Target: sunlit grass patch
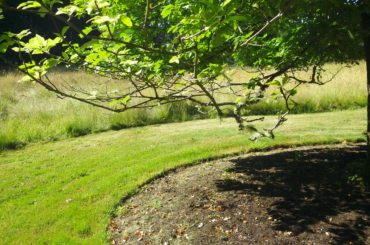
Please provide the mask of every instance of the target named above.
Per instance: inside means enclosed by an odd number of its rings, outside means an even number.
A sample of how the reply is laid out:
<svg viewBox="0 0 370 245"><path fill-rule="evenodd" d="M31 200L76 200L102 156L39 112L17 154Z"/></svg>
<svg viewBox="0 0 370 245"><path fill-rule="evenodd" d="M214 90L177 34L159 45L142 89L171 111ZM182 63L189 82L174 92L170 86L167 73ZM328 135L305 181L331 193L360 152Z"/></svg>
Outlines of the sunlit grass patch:
<svg viewBox="0 0 370 245"><path fill-rule="evenodd" d="M362 109L348 111L294 115L289 116L289 120L279 129L275 140L265 139L255 142L249 141L248 134L240 132L232 119L221 120L216 119L148 126L107 132L42 144L32 144L18 151L4 151L0 153L0 230L1 244L103 244L107 242L106 231L110 216L121 199L133 192L144 183L167 170L204 159L219 157L224 155L279 146L287 146L311 144L365 141L366 111ZM275 117L268 117L260 126L273 125Z"/></svg>

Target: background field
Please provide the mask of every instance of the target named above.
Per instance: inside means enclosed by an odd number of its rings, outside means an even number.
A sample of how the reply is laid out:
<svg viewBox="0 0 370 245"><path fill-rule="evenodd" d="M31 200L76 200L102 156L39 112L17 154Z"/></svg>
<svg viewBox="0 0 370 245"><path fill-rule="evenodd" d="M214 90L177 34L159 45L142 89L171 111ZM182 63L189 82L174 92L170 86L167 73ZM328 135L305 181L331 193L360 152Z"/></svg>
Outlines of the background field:
<svg viewBox="0 0 370 245"><path fill-rule="evenodd" d="M116 130L129 127L161 123L184 121L203 118L211 118L216 116L212 111L207 114L200 114L195 106L189 103L180 103L157 107L149 110L134 110L119 114L112 113L83 104L69 99L60 99L37 85L16 83L20 78L20 74L10 73L1 73L0 81L0 150L18 148L30 142L47 141L52 141L60 139L79 136L112 129ZM365 63L361 61L360 65L343 69L332 82L323 86L307 85L300 88L294 100L299 103L294 109L292 113L319 112L366 107L367 100L365 76ZM54 72L53 77L60 81L79 82L83 84L105 82L104 80L81 72ZM283 106L282 102L267 100L249 108L249 114L276 114ZM254 74L238 69L229 72L234 81L243 81ZM342 66L332 64L325 66L329 73L334 73ZM119 81L109 81L117 86L122 86Z"/></svg>
<svg viewBox="0 0 370 245"><path fill-rule="evenodd" d="M0 244L104 244L107 240L106 228L109 223L109 219L120 199L135 191L137 187L166 170L208 158L220 157L224 155L277 146L286 146L325 143L365 141L366 109L339 112L293 115L289 116L289 121L280 128L275 140L265 139L255 142L249 141L246 134L238 131L232 118L221 121L214 119L141 127L107 132L42 144L33 144L17 151L4 151L0 153ZM263 126L273 124L274 117L268 117Z"/></svg>

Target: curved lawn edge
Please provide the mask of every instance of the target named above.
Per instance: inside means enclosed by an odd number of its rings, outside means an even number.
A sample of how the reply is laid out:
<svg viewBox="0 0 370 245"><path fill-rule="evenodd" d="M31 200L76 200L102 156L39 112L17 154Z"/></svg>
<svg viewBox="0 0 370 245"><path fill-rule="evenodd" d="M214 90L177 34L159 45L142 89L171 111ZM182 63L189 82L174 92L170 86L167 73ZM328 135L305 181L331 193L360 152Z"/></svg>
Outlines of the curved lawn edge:
<svg viewBox="0 0 370 245"><path fill-rule="evenodd" d="M364 138L359 138L354 140L349 140L344 143L340 141L332 142L324 142L310 143L306 144L304 143L300 144L288 145L280 144L272 146L268 146L264 148L252 148L248 150L232 153L228 153L205 158L191 162L182 164L165 170L161 173L157 174L138 186L137 188L126 195L114 206L115 208L119 206L125 202L140 191L142 188L156 180L164 177L172 173L197 165L212 161L220 160L226 158L240 157L245 156L252 153L259 153L272 151L279 150L299 150L303 149L307 147L311 149L315 149L317 147L336 147L343 146L343 147L355 145L363 145L367 142ZM110 215L115 216L114 211Z"/></svg>
<svg viewBox="0 0 370 245"><path fill-rule="evenodd" d="M110 220L117 217L117 209L125 204L128 200L132 198L143 190L146 186L151 184L157 180L186 169L191 167L209 162L226 159L240 157L246 158L253 153L273 153L277 151L288 152L293 151L308 150L312 150L322 148L343 148L355 146L362 146L366 145L366 140L362 138L358 138L358 139L342 141L319 142L304 144L306 143L298 143L293 145L279 144L262 148L253 148L243 151L218 155L206 158L183 164L167 169L160 173L150 178L140 185L135 189L123 197L114 207L110 215ZM109 224L107 224L106 230L107 232L109 228ZM106 240L109 241L109 232Z"/></svg>
<svg viewBox="0 0 370 245"><path fill-rule="evenodd" d="M122 198L131 195L147 182L171 169L199 163L203 161L264 149L270 149L274 147L290 147L294 145L305 145L363 141L365 137L364 133L366 126L366 110L355 110L313 114L291 115L288 120L277 132L275 140L263 139L257 142L251 142L246 134L238 131L235 122L229 119L220 120L205 120L144 127L103 133L49 143L30 145L21 150L0 153L0 236L5 244L24 244L25 241L37 244L103 244L107 242L106 228L112 214ZM261 127L268 127L274 124L276 117L266 117L265 121L258 125Z"/></svg>
<svg viewBox="0 0 370 245"><path fill-rule="evenodd" d="M161 178L146 186L136 195L123 204L117 217L112 219L109 228L111 244L135 244L139 241L144 244L157 244L166 242L178 244L220 244L226 241L230 244L272 243L295 244L302 242L317 243L328 243L363 242L370 234L370 229L365 228L370 216L367 208L370 198L369 193L360 182L348 181L355 167L366 163L366 144L338 144L297 147L250 153L208 162L183 169ZM357 225L360 220L362 225Z"/></svg>

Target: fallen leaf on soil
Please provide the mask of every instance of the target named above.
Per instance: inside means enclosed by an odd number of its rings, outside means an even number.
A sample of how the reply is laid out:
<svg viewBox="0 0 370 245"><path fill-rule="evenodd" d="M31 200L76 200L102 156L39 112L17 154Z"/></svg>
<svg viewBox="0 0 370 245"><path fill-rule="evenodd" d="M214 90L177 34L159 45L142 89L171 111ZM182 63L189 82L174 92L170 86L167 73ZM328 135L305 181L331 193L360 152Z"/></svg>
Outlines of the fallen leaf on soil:
<svg viewBox="0 0 370 245"><path fill-rule="evenodd" d="M116 222L112 221L110 225L111 229L116 230L119 228L119 227Z"/></svg>
<svg viewBox="0 0 370 245"><path fill-rule="evenodd" d="M136 230L134 234L136 237L141 238L142 238L142 237L144 234L144 232L140 230Z"/></svg>

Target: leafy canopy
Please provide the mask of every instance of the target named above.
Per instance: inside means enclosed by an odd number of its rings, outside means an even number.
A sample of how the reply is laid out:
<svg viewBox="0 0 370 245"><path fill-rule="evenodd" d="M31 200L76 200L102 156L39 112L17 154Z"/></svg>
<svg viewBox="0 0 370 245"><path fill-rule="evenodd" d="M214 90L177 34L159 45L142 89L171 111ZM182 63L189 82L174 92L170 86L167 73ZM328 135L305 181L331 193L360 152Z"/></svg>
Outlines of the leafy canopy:
<svg viewBox="0 0 370 245"><path fill-rule="evenodd" d="M17 68L26 75L21 81L33 81L62 96L79 100L108 110L120 112L135 108L143 108L181 101L190 101L201 106L210 106L222 117L225 108L233 108L235 118L241 129L249 129L255 132L254 138L265 136L273 137L273 131L286 120L285 116L294 104L291 99L297 92L297 86L306 83L325 84L322 80L323 64L330 62L354 62L362 57L360 16L370 9L367 1L335 0L328 1L314 0L293 1L289 0L114 0L73 0L64 2L59 0L22 1L17 7L3 7L5 11L28 12L52 18L55 31L54 38L47 38L27 30L17 33L7 32L0 35L0 53L17 52L23 63ZM73 86L61 86L50 79L46 72L59 64L74 69L81 69L112 79L116 79L129 84L126 91L95 91ZM285 100L286 110L280 114L277 123L267 130L259 130L250 123L261 118L249 119L242 116L251 104L267 99L266 89L273 86L276 90L271 99ZM231 66L242 67L251 67L256 70L254 78L239 81L231 81L226 70ZM296 71L311 69L312 77L305 80L296 76ZM218 94L232 94L229 100L220 100ZM80 38L75 41L68 37L72 34Z"/></svg>

